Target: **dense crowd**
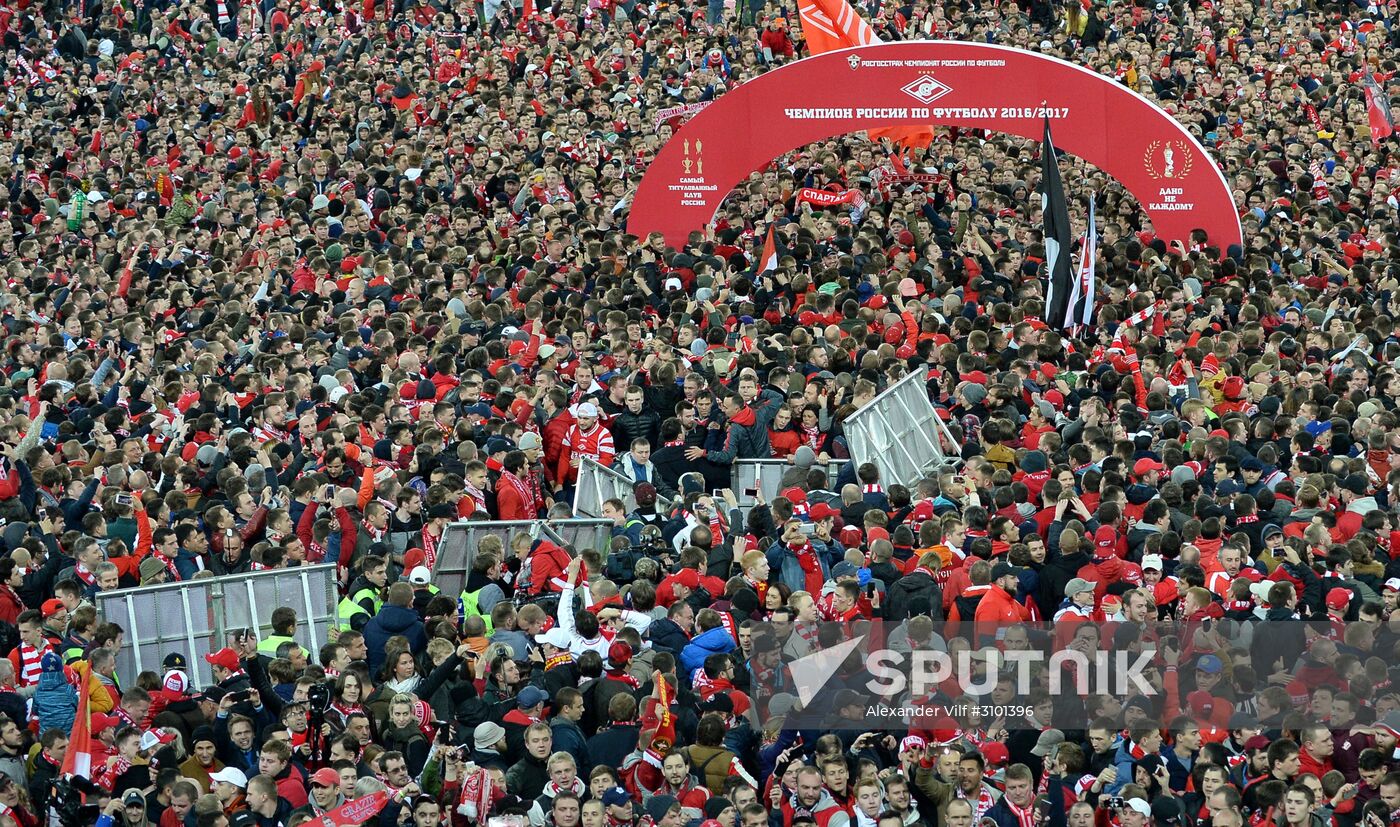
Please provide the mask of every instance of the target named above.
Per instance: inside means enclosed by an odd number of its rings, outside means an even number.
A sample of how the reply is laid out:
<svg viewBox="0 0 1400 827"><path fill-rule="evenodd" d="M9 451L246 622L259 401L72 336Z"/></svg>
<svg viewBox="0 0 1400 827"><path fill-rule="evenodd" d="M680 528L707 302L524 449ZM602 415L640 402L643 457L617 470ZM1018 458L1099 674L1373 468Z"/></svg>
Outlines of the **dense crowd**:
<svg viewBox="0 0 1400 827"><path fill-rule="evenodd" d="M939 128L927 147L847 135L799 150L754 173L682 249L625 232L632 193L651 159L697 105L806 52L798 8L756 0L683 5L606 0L471 4L2 0L0 311L0 523L0 827L98 823L103 827L291 827L311 823L580 827L1244 827L1388 827L1400 821L1400 555L1400 349L1396 138L1371 137L1361 82L1393 83L1400 32L1389 2L873 2L860 7L881 40L956 38L1030 48L1091 67L1158 102L1210 148L1234 191L1247 242L1226 249L1204 229L1179 242L1158 237L1123 188L1072 157L1060 161L1078 230L1091 197L1100 216L1095 324L1068 332L1044 325L1039 146L1010 136ZM861 716L870 694L845 664L807 705L788 665L874 627L905 651L1012 650L1048 641L1084 651L1151 651L1150 692L1052 692L1044 672L1027 688L1002 675L989 696L1018 715L947 714L890 728ZM171 650L159 670L124 674L116 657L136 634L94 608L100 592L326 562L340 572L335 641L308 652L305 618L279 607L263 630L193 662ZM913 372L925 380L959 464L921 479L890 480L846 443L843 422L884 388ZM445 526L458 520L567 517L584 459L610 466L635 484L634 495L602 504L613 535L605 548L569 548L526 534L480 541L460 595L434 584ZM734 461L778 457L789 463L777 488L743 497ZM820 210L793 198L797 188L860 189L869 208ZM952 678L916 701L955 710L984 697ZM780 260L764 270L759 252L772 225Z"/></svg>

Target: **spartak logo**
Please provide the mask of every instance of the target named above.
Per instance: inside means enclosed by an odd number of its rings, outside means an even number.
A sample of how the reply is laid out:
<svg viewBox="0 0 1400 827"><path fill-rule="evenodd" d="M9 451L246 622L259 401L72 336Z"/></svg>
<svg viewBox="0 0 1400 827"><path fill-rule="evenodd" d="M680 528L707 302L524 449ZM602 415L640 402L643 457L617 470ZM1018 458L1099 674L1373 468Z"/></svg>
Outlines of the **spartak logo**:
<svg viewBox="0 0 1400 827"><path fill-rule="evenodd" d="M924 74L900 88L902 91L924 104L928 104L944 96L952 91L950 87L928 74Z"/></svg>

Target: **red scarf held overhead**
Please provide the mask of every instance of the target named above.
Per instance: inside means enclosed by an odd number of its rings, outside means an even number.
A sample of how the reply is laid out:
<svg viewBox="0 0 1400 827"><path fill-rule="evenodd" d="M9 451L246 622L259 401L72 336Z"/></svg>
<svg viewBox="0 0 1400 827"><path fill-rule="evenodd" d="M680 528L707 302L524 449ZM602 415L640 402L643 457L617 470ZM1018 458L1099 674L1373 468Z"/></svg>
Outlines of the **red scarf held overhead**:
<svg viewBox="0 0 1400 827"><path fill-rule="evenodd" d="M808 202L820 207L825 207L843 204L851 204L858 205L864 202L864 195L857 190L846 190L838 192L823 189L801 188L797 194L797 203Z"/></svg>

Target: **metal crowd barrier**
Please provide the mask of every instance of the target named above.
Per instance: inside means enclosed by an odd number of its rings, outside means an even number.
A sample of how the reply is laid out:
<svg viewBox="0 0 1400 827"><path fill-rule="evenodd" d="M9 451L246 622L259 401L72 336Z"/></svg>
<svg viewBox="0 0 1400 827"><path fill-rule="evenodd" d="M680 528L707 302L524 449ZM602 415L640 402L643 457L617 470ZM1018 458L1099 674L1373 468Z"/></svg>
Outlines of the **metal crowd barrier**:
<svg viewBox="0 0 1400 827"><path fill-rule="evenodd" d="M203 656L226 646L233 632L252 628L261 639L271 633L270 620L274 609L287 606L296 611L299 622L293 638L314 655L326 641L336 621L338 600L335 564L325 564L201 579L98 593L94 600L102 618L120 624L125 631L123 646L117 655L117 670L131 683L140 671L162 671L163 658L172 651L186 656L188 673L195 688L213 684L212 670Z"/></svg>
<svg viewBox="0 0 1400 827"><path fill-rule="evenodd" d="M944 447L956 444L945 423L937 415L929 398L922 375L915 371L888 388L846 419L844 428L853 459L858 463L871 462L877 466L884 485L899 483L912 487L927 475L957 464L960 460L957 453L949 454Z"/></svg>
<svg viewBox="0 0 1400 827"><path fill-rule="evenodd" d="M581 551L588 548L605 551L611 536L611 522L603 519L574 518L565 520L505 521L459 521L448 525L439 543L437 556L433 569L433 582L443 593L454 597L460 594L470 573L481 539L489 534L499 537L508 555L513 538L524 534L533 539L545 538L557 544Z"/></svg>
<svg viewBox="0 0 1400 827"><path fill-rule="evenodd" d="M584 459L580 465L573 506L574 513L581 517L601 518L603 504L606 500L614 498L621 500L628 511L635 510L634 482L626 476L589 459ZM662 512L670 507L670 501L658 495L656 508Z"/></svg>
<svg viewBox="0 0 1400 827"><path fill-rule="evenodd" d="M732 486L741 512L747 517L749 510L758 504L756 497L748 492L756 490L762 492L765 502L769 502L780 493L782 477L795 467L786 459L744 459L733 462ZM815 463L812 467L825 471L829 481L827 488L830 489L840 468L840 463Z"/></svg>

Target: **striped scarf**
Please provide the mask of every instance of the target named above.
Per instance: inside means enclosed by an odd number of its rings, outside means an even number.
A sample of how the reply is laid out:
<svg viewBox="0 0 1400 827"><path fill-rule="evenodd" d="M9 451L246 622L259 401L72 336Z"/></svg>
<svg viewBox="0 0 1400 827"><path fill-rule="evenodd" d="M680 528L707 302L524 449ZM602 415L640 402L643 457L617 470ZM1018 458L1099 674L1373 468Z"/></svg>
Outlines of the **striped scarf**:
<svg viewBox="0 0 1400 827"><path fill-rule="evenodd" d="M968 801L973 805L974 813L974 821L979 821L996 803L989 787L984 783L979 786L976 801L969 799L960 786L956 789L957 797Z"/></svg>
<svg viewBox="0 0 1400 827"><path fill-rule="evenodd" d="M1004 797L1003 799L1008 809L1016 819L1018 827L1036 827L1035 810L1034 804L1023 809L1014 804L1008 799Z"/></svg>
<svg viewBox="0 0 1400 827"><path fill-rule="evenodd" d="M53 650L46 642L42 649L38 649L26 643L21 643L20 650L21 669L20 674L20 687L28 687L37 685L42 668L41 664L43 656Z"/></svg>

